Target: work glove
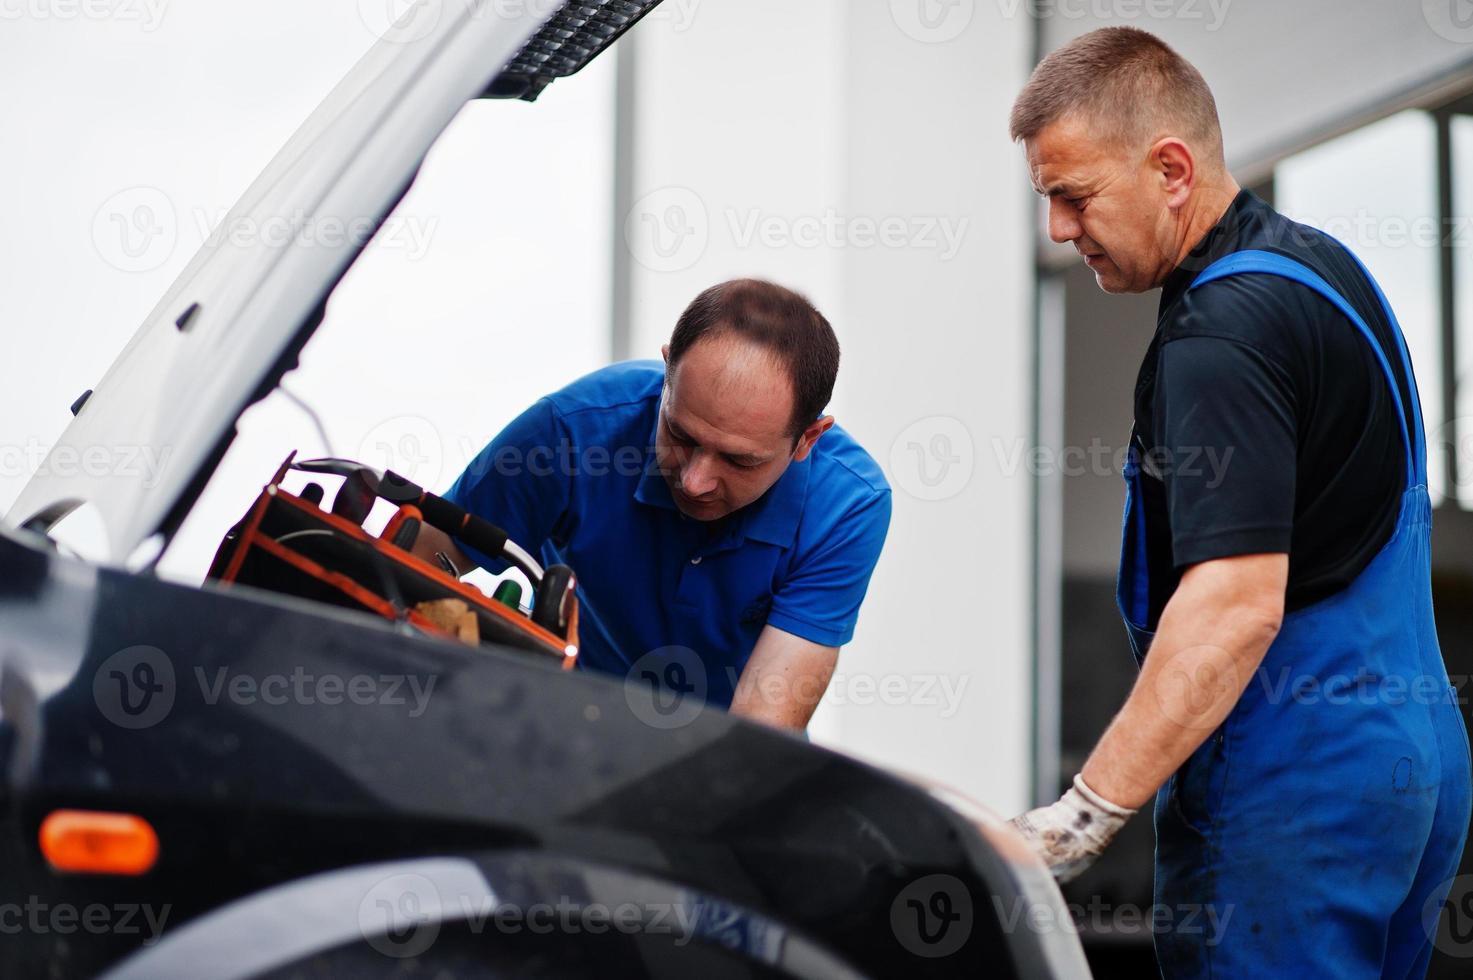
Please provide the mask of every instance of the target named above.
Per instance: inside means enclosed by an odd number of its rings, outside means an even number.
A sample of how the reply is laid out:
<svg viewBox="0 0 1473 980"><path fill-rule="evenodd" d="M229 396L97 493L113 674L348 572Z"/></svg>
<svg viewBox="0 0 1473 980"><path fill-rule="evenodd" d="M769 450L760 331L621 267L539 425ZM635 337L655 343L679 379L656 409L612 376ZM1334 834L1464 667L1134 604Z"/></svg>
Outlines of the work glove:
<svg viewBox="0 0 1473 980"><path fill-rule="evenodd" d="M1071 881L1089 867L1103 852L1135 810L1121 807L1101 797L1087 786L1080 775L1075 775L1071 789L1056 803L1029 811L1008 821L1030 844L1060 883Z"/></svg>

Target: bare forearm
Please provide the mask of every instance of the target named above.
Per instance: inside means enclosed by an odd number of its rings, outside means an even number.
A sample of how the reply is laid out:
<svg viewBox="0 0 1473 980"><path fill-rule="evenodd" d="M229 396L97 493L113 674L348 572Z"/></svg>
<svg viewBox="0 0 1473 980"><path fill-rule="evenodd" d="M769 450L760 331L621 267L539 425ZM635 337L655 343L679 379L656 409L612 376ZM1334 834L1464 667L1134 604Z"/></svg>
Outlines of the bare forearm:
<svg viewBox="0 0 1473 980"><path fill-rule="evenodd" d="M837 663L838 648L820 646L769 626L765 628L739 680L730 709L732 714L780 728L804 731L827 687Z"/></svg>
<svg viewBox="0 0 1473 980"><path fill-rule="evenodd" d="M731 714L777 728L790 728L794 731L806 731L819 702L818 696L811 699L768 699L755 690L741 691L732 701Z"/></svg>
<svg viewBox="0 0 1473 980"><path fill-rule="evenodd" d="M1086 784L1103 797L1129 809L1141 807L1222 722L1234 707L1276 636L1282 613L1283 584L1287 577L1287 556L1263 555L1207 563L1189 570L1162 614L1156 636L1131 695L1100 740L1081 773Z"/></svg>
<svg viewBox="0 0 1473 980"><path fill-rule="evenodd" d="M759 696L746 695L738 699L734 699L730 709L731 714L774 727L796 731L805 731L816 706L816 702L811 705L804 705L788 701L770 702Z"/></svg>
<svg viewBox="0 0 1473 980"><path fill-rule="evenodd" d="M732 714L775 727L804 732L827 686L828 676L816 677L806 673L791 677L786 671L768 669L763 671L744 671L730 709Z"/></svg>

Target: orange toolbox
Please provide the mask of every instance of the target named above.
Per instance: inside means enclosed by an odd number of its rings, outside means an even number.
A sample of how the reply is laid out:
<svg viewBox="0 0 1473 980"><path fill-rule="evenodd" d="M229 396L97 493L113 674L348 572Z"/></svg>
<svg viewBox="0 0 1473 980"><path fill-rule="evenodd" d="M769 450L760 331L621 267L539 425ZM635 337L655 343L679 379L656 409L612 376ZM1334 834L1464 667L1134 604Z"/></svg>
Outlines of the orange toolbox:
<svg viewBox="0 0 1473 980"><path fill-rule="evenodd" d="M383 473L341 458L297 461L294 454L284 462L243 519L225 535L206 578L223 586L244 585L376 614L422 632L472 643L502 646L556 658L566 670L574 665L578 652L576 579L566 566L543 567L497 527L391 472ZM411 550L420 531L427 523L482 553L502 558L525 573L535 593L530 614L458 580L447 560L444 568L416 556ZM282 488L283 479L292 471L342 478L329 510L323 508L324 487L313 481L296 495ZM372 535L361 525L378 499L398 507L380 535Z"/></svg>

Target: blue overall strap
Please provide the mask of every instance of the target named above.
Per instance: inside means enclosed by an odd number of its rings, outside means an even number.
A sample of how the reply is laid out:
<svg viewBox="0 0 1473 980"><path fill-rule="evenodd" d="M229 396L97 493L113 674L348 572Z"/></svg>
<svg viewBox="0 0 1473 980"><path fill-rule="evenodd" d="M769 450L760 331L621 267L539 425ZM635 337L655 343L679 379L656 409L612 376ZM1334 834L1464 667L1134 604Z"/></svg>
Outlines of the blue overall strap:
<svg viewBox="0 0 1473 980"><path fill-rule="evenodd" d="M1424 421L1418 388L1408 346L1394 311L1377 281L1359 257L1352 251L1337 240L1346 253L1350 255L1372 287L1393 329L1393 334L1397 342L1413 403L1413 420L1415 427L1415 436L1414 445L1420 448L1425 456L1425 435L1423 429ZM1422 482L1426 482L1424 471ZM1422 467L1425 472L1425 459Z"/></svg>
<svg viewBox="0 0 1473 980"><path fill-rule="evenodd" d="M1330 302L1352 322L1370 345L1385 375L1396 409L1406 451L1406 467L1408 487L1426 484L1426 462L1419 402L1414 402L1418 410L1414 418L1415 440L1408 430L1407 417L1398 380L1384 350L1366 321L1340 293L1309 267L1284 255L1258 250L1247 250L1232 254L1214 263L1197 277L1189 288L1194 289L1203 284L1235 275L1256 273L1276 275L1309 287ZM1381 301L1397 340L1399 357L1413 398L1417 398L1409 356L1393 313L1384 296L1367 271L1367 276Z"/></svg>

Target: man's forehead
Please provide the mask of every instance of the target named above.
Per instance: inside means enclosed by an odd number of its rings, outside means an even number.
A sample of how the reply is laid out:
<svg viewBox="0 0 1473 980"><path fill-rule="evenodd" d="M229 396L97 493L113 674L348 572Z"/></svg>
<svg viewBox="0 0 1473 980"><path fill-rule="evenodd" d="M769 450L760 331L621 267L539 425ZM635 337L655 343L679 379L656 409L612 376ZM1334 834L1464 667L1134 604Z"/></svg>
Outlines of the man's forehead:
<svg viewBox="0 0 1473 980"><path fill-rule="evenodd" d="M752 451L785 437L793 400L790 384L781 366L774 372L770 363L744 357L745 352L704 340L686 353L669 375L665 403L666 415L682 427L727 445L719 447L736 452Z"/></svg>
<svg viewBox="0 0 1473 980"><path fill-rule="evenodd" d="M1060 193L1069 194L1083 184L1071 161L1060 160L1030 153L1029 162L1030 181L1035 192L1043 196L1053 196Z"/></svg>
<svg viewBox="0 0 1473 980"><path fill-rule="evenodd" d="M1024 143L1032 182L1037 193L1047 196L1081 190L1087 185L1092 165L1098 162L1101 153L1082 121L1066 117L1050 124Z"/></svg>
<svg viewBox="0 0 1473 980"><path fill-rule="evenodd" d="M708 405L692 405L690 399L681 402L668 387L661 409L667 421L678 437L694 440L710 449L734 457L747 457L756 462L765 461L773 456L772 446L783 439L783 427L765 425L761 420L727 415L711 416Z"/></svg>

